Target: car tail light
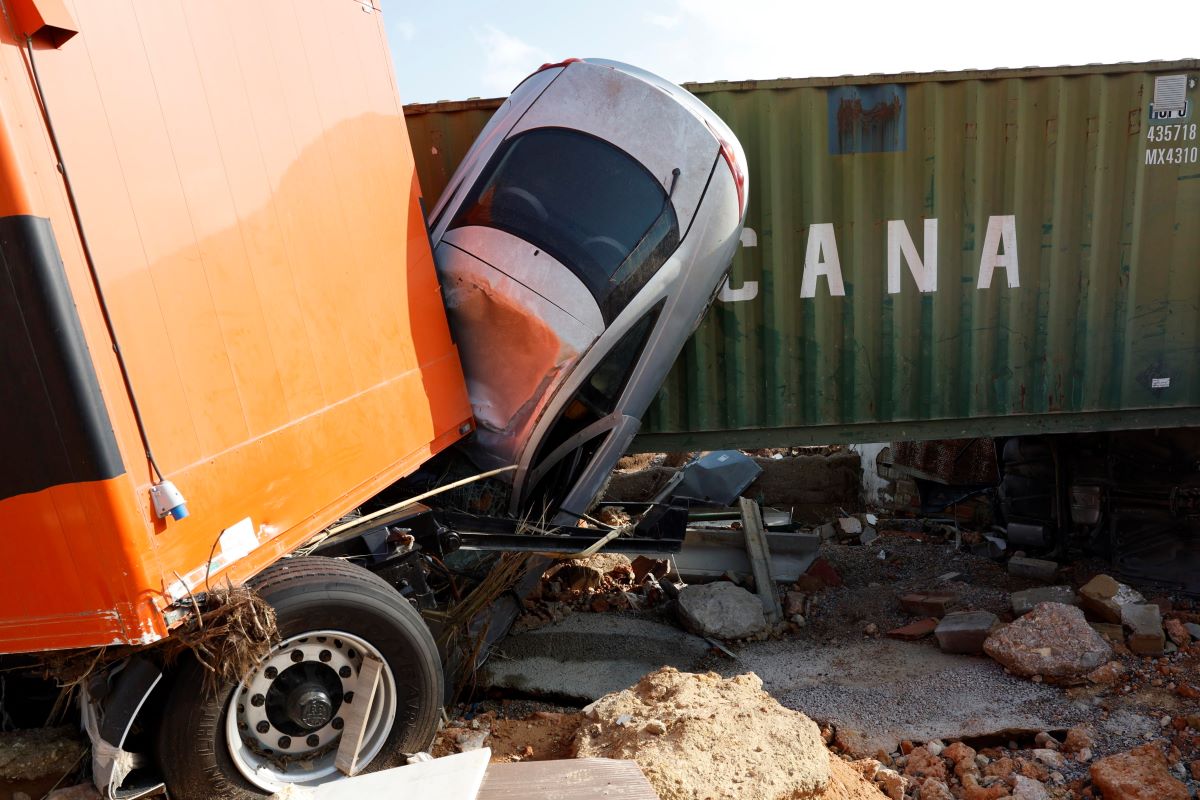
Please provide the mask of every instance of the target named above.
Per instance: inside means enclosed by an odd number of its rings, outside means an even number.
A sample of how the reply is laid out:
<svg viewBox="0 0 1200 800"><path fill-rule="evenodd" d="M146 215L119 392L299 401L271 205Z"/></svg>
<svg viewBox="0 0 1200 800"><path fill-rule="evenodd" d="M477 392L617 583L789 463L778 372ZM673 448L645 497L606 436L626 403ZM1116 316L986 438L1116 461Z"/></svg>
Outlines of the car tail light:
<svg viewBox="0 0 1200 800"><path fill-rule="evenodd" d="M718 131L706 122L710 131L719 142L720 152L731 171L736 188L740 214L744 213L745 207L745 193L746 177L744 165L738 159L733 145Z"/></svg>
<svg viewBox="0 0 1200 800"><path fill-rule="evenodd" d="M573 63L579 62L583 59L572 57L574 58L568 58L562 61L553 63L545 63L538 68L534 73L554 68L565 67Z"/></svg>

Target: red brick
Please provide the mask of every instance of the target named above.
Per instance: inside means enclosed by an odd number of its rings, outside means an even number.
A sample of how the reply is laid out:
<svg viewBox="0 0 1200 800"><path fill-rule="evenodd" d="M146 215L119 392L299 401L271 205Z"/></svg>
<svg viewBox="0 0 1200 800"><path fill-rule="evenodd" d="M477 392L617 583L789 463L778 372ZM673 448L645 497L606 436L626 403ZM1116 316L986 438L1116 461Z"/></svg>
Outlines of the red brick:
<svg viewBox="0 0 1200 800"><path fill-rule="evenodd" d="M936 618L926 618L910 624L888 631L887 637L908 641L914 641L923 638L932 634L937 627L938 621Z"/></svg>

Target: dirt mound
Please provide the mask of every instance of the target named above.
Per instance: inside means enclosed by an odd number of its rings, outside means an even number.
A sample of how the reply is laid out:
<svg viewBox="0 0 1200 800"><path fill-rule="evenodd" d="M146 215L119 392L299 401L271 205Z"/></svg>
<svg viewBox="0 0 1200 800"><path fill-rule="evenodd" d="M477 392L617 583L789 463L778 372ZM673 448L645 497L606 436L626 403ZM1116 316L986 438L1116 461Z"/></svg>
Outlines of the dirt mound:
<svg viewBox="0 0 1200 800"><path fill-rule="evenodd" d="M838 757L830 756L830 781L825 790L816 796L817 800L885 800L887 796L880 791L875 785L869 782L852 766Z"/></svg>
<svg viewBox="0 0 1200 800"><path fill-rule="evenodd" d="M725 680L714 673L692 674L665 667L647 675L634 687L602 698L586 710L587 719L576 735L574 756L636 760L663 800L716 800L720 798L754 798L758 800L803 800L820 797L830 783L830 758L815 723L802 714L784 708L762 690L762 680L750 673ZM833 794L831 800L858 796Z"/></svg>

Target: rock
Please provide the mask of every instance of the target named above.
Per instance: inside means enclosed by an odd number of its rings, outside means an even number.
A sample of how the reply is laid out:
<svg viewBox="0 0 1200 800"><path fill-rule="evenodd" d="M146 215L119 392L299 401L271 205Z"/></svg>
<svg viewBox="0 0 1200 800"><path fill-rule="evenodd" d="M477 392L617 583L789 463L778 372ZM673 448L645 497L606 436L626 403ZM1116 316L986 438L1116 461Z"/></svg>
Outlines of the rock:
<svg viewBox="0 0 1200 800"><path fill-rule="evenodd" d="M1012 794L1013 800L1048 800L1049 795L1043 783L1037 780L1023 776L1016 776Z"/></svg>
<svg viewBox="0 0 1200 800"><path fill-rule="evenodd" d="M815 529L813 532L818 534L821 538L822 541L830 541L836 537L838 528L834 523L826 523Z"/></svg>
<svg viewBox="0 0 1200 800"><path fill-rule="evenodd" d="M1032 610L1038 604L1044 602L1054 602L1069 605L1079 605L1079 600L1077 594L1070 586L1053 586L1037 587L1011 593L1010 601L1014 616L1022 616Z"/></svg>
<svg viewBox="0 0 1200 800"><path fill-rule="evenodd" d="M885 768L878 771L875 776L875 783L890 800L904 800L907 780L894 770Z"/></svg>
<svg viewBox="0 0 1200 800"><path fill-rule="evenodd" d="M915 641L925 637L933 633L938 625L938 620L933 618L927 618L901 627L890 630L886 634L888 637L906 641Z"/></svg>
<svg viewBox="0 0 1200 800"><path fill-rule="evenodd" d="M966 775L962 781L962 800L996 800L1009 795L1008 786L1002 783L986 787L980 785L974 775Z"/></svg>
<svg viewBox="0 0 1200 800"><path fill-rule="evenodd" d="M655 579L663 579L669 570L669 561L664 559L654 559L638 555L631 563L635 584L640 584L648 575L652 575Z"/></svg>
<svg viewBox="0 0 1200 800"><path fill-rule="evenodd" d="M807 596L804 592L788 591L785 597L785 615L789 617L799 614L803 616L805 609Z"/></svg>
<svg viewBox="0 0 1200 800"><path fill-rule="evenodd" d="M947 653L970 654L978 654L983 652L983 645L993 629L1000 623L995 614L984 611L971 611L947 614L936 627L935 633L940 649Z"/></svg>
<svg viewBox="0 0 1200 800"><path fill-rule="evenodd" d="M654 735L661 735L666 733L667 729L665 724L661 720L653 719L647 722L643 728L644 732Z"/></svg>
<svg viewBox="0 0 1200 800"><path fill-rule="evenodd" d="M862 532L859 537L860 544L864 546L870 545L874 541L879 538L879 535L873 527L867 526Z"/></svg>
<svg viewBox="0 0 1200 800"><path fill-rule="evenodd" d="M1200 624L1188 622L1184 624L1185 628L1194 639L1200 640Z"/></svg>
<svg viewBox="0 0 1200 800"><path fill-rule="evenodd" d="M1062 748L1068 752L1077 752L1090 747L1094 744L1091 732L1085 727L1079 725L1068 730Z"/></svg>
<svg viewBox="0 0 1200 800"><path fill-rule="evenodd" d="M1122 624L1131 630L1127 640L1130 650L1139 655L1159 655L1163 653L1165 637L1161 619L1161 611L1157 605L1149 603L1127 604L1122 607Z"/></svg>
<svg viewBox="0 0 1200 800"><path fill-rule="evenodd" d="M1063 756L1055 750L1047 748L1037 748L1032 751L1034 758L1052 768L1062 768L1065 764L1065 760Z"/></svg>
<svg viewBox="0 0 1200 800"><path fill-rule="evenodd" d="M921 779L932 778L943 781L947 779L947 769L944 761L925 747L916 747L908 756L904 768L904 774L911 777Z"/></svg>
<svg viewBox="0 0 1200 800"><path fill-rule="evenodd" d="M940 618L946 615L949 609L957 600L957 595L946 593L909 593L898 597L899 606L906 612L915 616Z"/></svg>
<svg viewBox="0 0 1200 800"><path fill-rule="evenodd" d="M1057 577L1058 566L1057 562L1018 556L1014 556L1008 560L1007 568L1010 575L1048 582L1052 581Z"/></svg>
<svg viewBox="0 0 1200 800"><path fill-rule="evenodd" d="M1091 779L1106 800L1189 800L1190 794L1185 785L1170 775L1167 767L1169 762L1156 744L1150 743L1135 748L1127 752L1107 757L1096 762L1090 768Z"/></svg>
<svg viewBox="0 0 1200 800"><path fill-rule="evenodd" d="M1173 643L1180 647L1185 646L1190 643L1192 637L1184 623L1177 619L1172 618L1164 621L1163 626L1167 635Z"/></svg>
<svg viewBox="0 0 1200 800"><path fill-rule="evenodd" d="M984 651L991 657L1016 674L1029 677L1036 675L1064 678L1083 676L1105 663L1112 656L1112 648L1087 624L1082 611L1078 608L1057 603L1042 603L1025 616L991 634L984 643Z"/></svg>
<svg viewBox="0 0 1200 800"><path fill-rule="evenodd" d="M817 725L801 713L784 708L762 689L762 681L752 673L724 679L713 673L691 675L666 666L647 675L632 688L603 697L593 705L596 721L586 721L574 736L573 757L635 759L662 800L686 800L713 796L717 787L737 787L736 796L766 800L800 800L816 797L831 783L831 769L841 769L861 781L848 764L833 766ZM670 734L649 737L640 732L652 720L661 721ZM635 724L620 727L613 722L626 714L632 717Z"/></svg>
<svg viewBox="0 0 1200 800"><path fill-rule="evenodd" d="M1079 589L1080 604L1085 610L1107 622L1117 624L1122 623L1121 607L1127 605L1145 602L1144 597L1130 587L1106 575L1098 575Z"/></svg>
<svg viewBox="0 0 1200 800"><path fill-rule="evenodd" d="M838 523L843 534L856 536L863 533L863 526L861 521L855 517L845 517L839 518Z"/></svg>
<svg viewBox="0 0 1200 800"><path fill-rule="evenodd" d="M44 796L44 800L100 800L101 797L93 784L88 783L68 787L54 790ZM17 800L16 794L21 793L15 793L12 800Z"/></svg>
<svg viewBox="0 0 1200 800"><path fill-rule="evenodd" d="M1099 685L1110 685L1116 682L1122 678L1125 672L1125 667L1120 661L1111 661L1087 674L1086 678L1089 682Z"/></svg>
<svg viewBox="0 0 1200 800"><path fill-rule="evenodd" d="M955 800L954 796L951 792L946 783L941 780L933 778L927 778L921 783L920 792L920 796L921 800Z"/></svg>
<svg viewBox="0 0 1200 800"><path fill-rule="evenodd" d="M460 753L476 750L483 748L489 735L488 730L465 730L454 737Z"/></svg>
<svg viewBox="0 0 1200 800"><path fill-rule="evenodd" d="M689 585L682 590L678 599L678 609L685 627L699 635L728 640L747 638L766 630L766 622L762 602L756 595L729 582L720 581L709 584Z"/></svg>

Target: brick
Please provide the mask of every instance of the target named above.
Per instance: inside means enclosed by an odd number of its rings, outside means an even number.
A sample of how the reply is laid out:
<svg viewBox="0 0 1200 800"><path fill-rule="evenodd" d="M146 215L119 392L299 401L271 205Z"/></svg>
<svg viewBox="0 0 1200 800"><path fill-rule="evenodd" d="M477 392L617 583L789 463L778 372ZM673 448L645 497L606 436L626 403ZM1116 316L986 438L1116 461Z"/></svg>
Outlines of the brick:
<svg viewBox="0 0 1200 800"><path fill-rule="evenodd" d="M1010 600L1014 615L1019 617L1029 612L1038 604L1044 602L1052 602L1075 606L1079 604L1078 596L1070 586L1055 586L1037 587L1012 593Z"/></svg>
<svg viewBox="0 0 1200 800"><path fill-rule="evenodd" d="M984 611L969 611L947 614L936 627L935 633L940 649L949 653L972 654L982 653L984 641L999 622L997 615Z"/></svg>
<svg viewBox="0 0 1200 800"><path fill-rule="evenodd" d="M957 600L957 595L949 593L909 593L898 597L899 604L904 611L917 616L942 618L947 614L949 609Z"/></svg>
<svg viewBox="0 0 1200 800"><path fill-rule="evenodd" d="M1161 655L1165 645L1165 635L1162 625L1160 608L1156 605L1148 603L1125 605L1122 609L1123 623L1131 631L1127 639L1130 650L1139 655Z"/></svg>
<svg viewBox="0 0 1200 800"><path fill-rule="evenodd" d="M938 625L938 620L934 618L927 618L910 624L888 631L887 636L891 638L907 641L915 641L923 638L933 633Z"/></svg>
<svg viewBox="0 0 1200 800"><path fill-rule="evenodd" d="M1089 625L1107 640L1111 642L1124 643L1124 630L1122 626L1118 624L1104 623L1089 623Z"/></svg>
<svg viewBox="0 0 1200 800"><path fill-rule="evenodd" d="M1049 582L1054 580L1057 575L1058 564L1053 561L1017 556L1013 556L1008 563L1008 571L1010 575Z"/></svg>

